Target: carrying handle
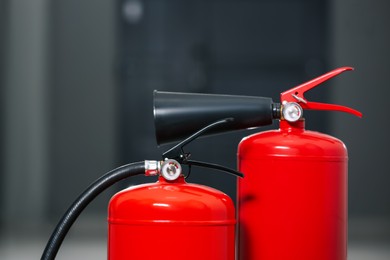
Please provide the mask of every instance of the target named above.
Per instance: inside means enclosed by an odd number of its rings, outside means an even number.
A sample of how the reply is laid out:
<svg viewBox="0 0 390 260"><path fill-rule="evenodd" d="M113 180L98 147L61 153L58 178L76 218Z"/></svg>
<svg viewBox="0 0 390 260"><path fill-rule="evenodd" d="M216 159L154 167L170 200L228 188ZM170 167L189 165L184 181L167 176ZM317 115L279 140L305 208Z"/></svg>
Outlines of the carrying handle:
<svg viewBox="0 0 390 260"><path fill-rule="evenodd" d="M191 167L192 165L195 166L203 167L217 170L229 173L238 177L244 177L244 174L238 171L226 167L221 165L205 162L190 160L188 159L191 154L184 151L184 146L185 146L200 136L204 134L210 130L220 125L226 124L235 120L232 118L226 118L221 120L214 122L204 127L193 134L192 135L162 154L163 159L164 161L169 160L177 160L179 164L185 164Z"/></svg>
<svg viewBox="0 0 390 260"><path fill-rule="evenodd" d="M322 83L346 71L354 70L352 67L342 67L337 69L336 69L318 77L282 93L281 93L280 97L282 105L292 102L298 103L303 109L314 110L321 110L338 111L352 114L358 117L362 117L362 113L354 109L344 106L332 104L321 103L308 101L304 96L304 93L308 91Z"/></svg>

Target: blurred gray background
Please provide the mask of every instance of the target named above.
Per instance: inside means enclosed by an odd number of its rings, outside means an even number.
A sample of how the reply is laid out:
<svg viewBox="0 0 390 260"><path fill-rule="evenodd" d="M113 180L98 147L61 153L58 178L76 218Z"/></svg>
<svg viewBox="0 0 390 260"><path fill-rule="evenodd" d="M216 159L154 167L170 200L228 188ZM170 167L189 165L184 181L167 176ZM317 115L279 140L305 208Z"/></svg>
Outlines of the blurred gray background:
<svg viewBox="0 0 390 260"><path fill-rule="evenodd" d="M353 107L363 112L363 119L332 112L306 112L307 128L327 133L342 139L349 149L349 259L390 259L390 172L387 163L390 141L387 118L385 114L389 91L390 59L390 2L385 0L203 0L116 0L77 0L60 1L38 0L0 0L0 148L0 259L37 259L57 221L76 197L94 180L107 171L121 164L147 159L157 159L170 146L157 148L154 136L151 93L155 90L268 96L278 101L279 93L337 67L354 66L356 71L345 73L313 90L307 99ZM123 187L146 181L145 178L134 178L105 192L85 210L65 241L57 259L105 259L106 209L109 198ZM193 153L193 158L235 167L236 146L242 137L262 129L258 129L198 140L188 148ZM234 196L235 178L220 173L194 169L190 181L207 184Z"/></svg>

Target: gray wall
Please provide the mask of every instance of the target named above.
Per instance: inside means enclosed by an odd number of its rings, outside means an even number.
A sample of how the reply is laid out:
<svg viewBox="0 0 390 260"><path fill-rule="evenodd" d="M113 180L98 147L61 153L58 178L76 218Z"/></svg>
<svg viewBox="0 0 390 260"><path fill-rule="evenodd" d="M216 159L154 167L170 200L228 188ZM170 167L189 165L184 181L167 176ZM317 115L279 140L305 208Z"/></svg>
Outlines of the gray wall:
<svg viewBox="0 0 390 260"><path fill-rule="evenodd" d="M6 33L5 77L1 85L5 85L2 125L4 125L4 164L1 177L2 207L1 215L4 226L11 228L12 226L38 228L46 223L49 218L56 221L74 199L90 182L115 165L116 146L115 123L115 96L116 90L114 78L115 40L115 2L102 0L94 1L58 1L36 0L34 1L8 1L8 14ZM88 209L87 216L95 213L94 207L103 212L108 201L94 203L92 209Z"/></svg>
<svg viewBox="0 0 390 260"><path fill-rule="evenodd" d="M68 204L94 180L107 171L115 167L116 145L116 87L114 78L115 66L115 1L93 0L70 0L66 1L53 1L51 8L51 15L52 21L50 33L51 38L50 67L50 116L49 126L50 130L50 173L48 177L48 193L50 194L48 204L52 217L57 218L64 210L64 205ZM104 212L106 207L108 196L105 194L87 210L89 214L97 211Z"/></svg>
<svg viewBox="0 0 390 260"><path fill-rule="evenodd" d="M369 1L361 0L357 1L335 0L332 4L330 14L331 28L331 63L333 67L348 65L355 67L355 71L342 76L332 82L333 99L335 103L348 105L359 109L363 114L363 120L335 113L332 122L333 133L345 142L349 148L350 156L349 199L351 216L360 217L385 217L390 218L390 171L388 165L388 148L390 147L389 122L386 115L388 99L390 92L389 84L390 62L390 18L389 14L390 8L390 2L385 0Z"/></svg>
<svg viewBox="0 0 390 260"><path fill-rule="evenodd" d="M356 67L355 71L336 80L332 83L333 99L335 103L348 105L359 109L363 114L363 120L337 114L332 119L333 134L343 140L349 148L349 194L350 236L375 241L379 239L390 241L390 171L388 165L388 149L390 145L389 124L386 114L387 100L390 93L389 83L390 61L390 32L389 28L390 20L390 2L385 0L370 1L366 0L353 1L349 0L331 0L330 18L331 24L330 28L331 64L335 66L350 65Z"/></svg>
<svg viewBox="0 0 390 260"><path fill-rule="evenodd" d="M5 99L4 98L4 70L5 62L4 58L5 50L5 40L7 20L7 6L5 0L0 0L0 123L1 121L0 128L0 145L4 147L4 125L1 123L4 122L4 114L3 112L5 107L4 104ZM4 149L0 149L0 165L4 165ZM5 174L0 174L0 182L3 182L3 175ZM1 207L1 202L0 205Z"/></svg>
<svg viewBox="0 0 390 260"><path fill-rule="evenodd" d="M4 129L4 156L3 181L1 186L3 207L2 216L5 222L9 225L25 218L25 216L29 216L25 221L33 225L44 217L45 204L47 193L48 153L47 146L48 134L47 121L48 109L47 105L48 87L47 82L48 74L47 53L48 43L47 32L48 18L47 1L43 0L35 1L7 1L7 18L5 32L4 79L1 83L4 87L3 121Z"/></svg>

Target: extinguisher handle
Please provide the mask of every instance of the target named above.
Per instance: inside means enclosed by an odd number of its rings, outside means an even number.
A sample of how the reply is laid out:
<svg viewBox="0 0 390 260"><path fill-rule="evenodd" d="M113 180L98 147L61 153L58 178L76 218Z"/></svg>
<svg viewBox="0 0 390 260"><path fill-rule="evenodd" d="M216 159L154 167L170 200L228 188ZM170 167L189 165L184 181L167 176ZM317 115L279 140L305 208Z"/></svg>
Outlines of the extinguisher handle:
<svg viewBox="0 0 390 260"><path fill-rule="evenodd" d="M222 171L232 174L239 177L245 177L242 173L232 169L226 167L221 165L204 162L192 160L188 160L191 154L184 151L184 146L185 146L200 136L208 132L209 130L222 125L227 124L235 120L232 118L224 118L226 119L219 120L208 125L199 130L167 151L162 154L163 160L172 159L177 160L179 163L190 166L197 166L202 167L209 168Z"/></svg>
<svg viewBox="0 0 390 260"><path fill-rule="evenodd" d="M219 120L208 125L207 125L182 141L162 154L163 160L168 159L175 159L181 162L187 159L190 155L190 154L183 151L184 147L197 138L203 135L203 134L216 127L234 121L234 119L232 118L224 118L226 119Z"/></svg>
<svg viewBox="0 0 390 260"><path fill-rule="evenodd" d="M240 172L227 167L221 165L204 162L192 160L187 160L182 162L182 164L188 165L191 166L196 166L213 169L221 171L226 172L235 176L243 178L244 176L244 174Z"/></svg>
<svg viewBox="0 0 390 260"><path fill-rule="evenodd" d="M359 117L362 117L362 113L354 109L344 106L332 104L321 103L308 101L304 96L304 93L308 91L322 83L346 71L354 70L352 67L343 67L336 69L295 87L280 94L281 103L284 104L290 102L294 102L298 103L303 109L314 110L321 110L338 111L352 114Z"/></svg>

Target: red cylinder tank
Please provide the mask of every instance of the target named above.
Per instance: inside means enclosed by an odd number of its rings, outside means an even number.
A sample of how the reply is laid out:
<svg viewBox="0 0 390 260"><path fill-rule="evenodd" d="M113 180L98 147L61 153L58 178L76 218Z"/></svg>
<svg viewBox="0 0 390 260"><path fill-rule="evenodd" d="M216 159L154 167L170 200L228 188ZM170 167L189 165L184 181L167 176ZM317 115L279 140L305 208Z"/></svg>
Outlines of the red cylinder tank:
<svg viewBox="0 0 390 260"><path fill-rule="evenodd" d="M282 120L280 124L280 129L258 133L243 139L239 145L238 154L239 170L245 174L245 178L238 180L239 226L239 256L241 260L345 260L347 256L347 152L344 144L339 140L331 136L311 131L305 131L303 120L293 123Z"/></svg>
<svg viewBox="0 0 390 260"><path fill-rule="evenodd" d="M110 202L108 219L109 225L108 252L108 259L112 260L133 259L167 259L174 260L178 259L227 260L233 260L235 256L235 210L231 199L223 193L212 188L200 185L186 183L182 176L175 181L167 181L161 176L157 183L135 186L120 192L113 196Z"/></svg>

